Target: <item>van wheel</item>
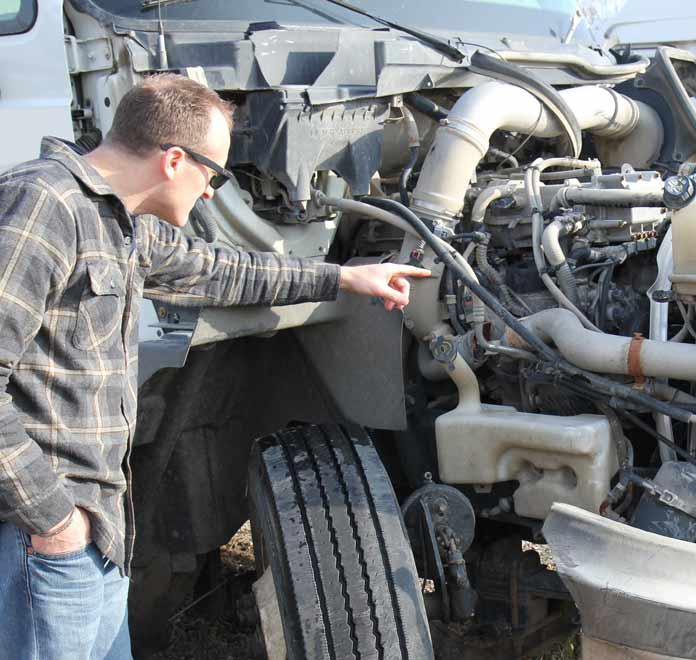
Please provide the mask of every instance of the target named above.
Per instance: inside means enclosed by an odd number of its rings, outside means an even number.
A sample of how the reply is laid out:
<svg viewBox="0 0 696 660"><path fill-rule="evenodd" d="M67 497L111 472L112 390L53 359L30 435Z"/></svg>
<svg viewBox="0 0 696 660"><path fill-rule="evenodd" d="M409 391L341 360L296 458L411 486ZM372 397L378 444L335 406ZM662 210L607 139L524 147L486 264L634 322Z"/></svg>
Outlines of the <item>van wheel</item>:
<svg viewBox="0 0 696 660"><path fill-rule="evenodd" d="M433 658L431 638L413 557L389 477L367 433L362 428L331 425L292 427L256 441L248 470L252 531L259 579L255 587L267 657L274 660L286 657L290 660L427 660ZM281 626L284 640L277 643Z"/></svg>

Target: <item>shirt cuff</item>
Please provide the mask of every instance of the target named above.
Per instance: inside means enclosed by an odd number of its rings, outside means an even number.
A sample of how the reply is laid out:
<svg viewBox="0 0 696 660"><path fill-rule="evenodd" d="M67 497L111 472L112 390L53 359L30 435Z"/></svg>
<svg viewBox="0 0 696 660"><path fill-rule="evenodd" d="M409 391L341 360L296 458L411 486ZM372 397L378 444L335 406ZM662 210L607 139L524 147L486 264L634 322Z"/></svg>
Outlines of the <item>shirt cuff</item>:
<svg viewBox="0 0 696 660"><path fill-rule="evenodd" d="M31 535L45 534L65 519L75 507L74 500L71 493L59 482L56 488L48 493L48 495L41 499L14 509L10 514L5 516L5 520L14 524Z"/></svg>
<svg viewBox="0 0 696 660"><path fill-rule="evenodd" d="M340 266L334 264L321 262L317 264L317 274L318 288L317 295L315 299L317 302L322 301L331 301L336 300L339 291L340 277Z"/></svg>

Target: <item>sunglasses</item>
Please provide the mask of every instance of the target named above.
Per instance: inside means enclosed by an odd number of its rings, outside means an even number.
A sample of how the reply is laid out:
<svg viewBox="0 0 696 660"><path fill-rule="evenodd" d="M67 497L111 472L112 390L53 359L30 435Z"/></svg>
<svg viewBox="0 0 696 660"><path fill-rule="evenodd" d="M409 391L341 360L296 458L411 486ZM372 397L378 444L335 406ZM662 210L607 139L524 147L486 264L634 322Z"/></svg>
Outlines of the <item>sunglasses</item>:
<svg viewBox="0 0 696 660"><path fill-rule="evenodd" d="M214 161L198 153L180 145L170 144L162 144L160 147L164 152L175 147L180 149L191 158L195 161L209 168L215 172L211 177L209 181L209 185L212 189L217 190L229 180L235 176L231 171L217 165Z"/></svg>

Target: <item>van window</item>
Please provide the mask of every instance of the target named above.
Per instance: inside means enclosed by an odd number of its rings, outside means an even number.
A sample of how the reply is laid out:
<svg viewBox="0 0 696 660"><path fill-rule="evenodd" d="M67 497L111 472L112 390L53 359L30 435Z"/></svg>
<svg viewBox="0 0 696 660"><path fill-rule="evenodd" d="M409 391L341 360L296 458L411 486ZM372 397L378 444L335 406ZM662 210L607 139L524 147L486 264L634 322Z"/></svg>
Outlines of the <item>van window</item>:
<svg viewBox="0 0 696 660"><path fill-rule="evenodd" d="M0 35L18 34L28 31L33 25L36 19L37 11L37 5L36 0L0 0Z"/></svg>

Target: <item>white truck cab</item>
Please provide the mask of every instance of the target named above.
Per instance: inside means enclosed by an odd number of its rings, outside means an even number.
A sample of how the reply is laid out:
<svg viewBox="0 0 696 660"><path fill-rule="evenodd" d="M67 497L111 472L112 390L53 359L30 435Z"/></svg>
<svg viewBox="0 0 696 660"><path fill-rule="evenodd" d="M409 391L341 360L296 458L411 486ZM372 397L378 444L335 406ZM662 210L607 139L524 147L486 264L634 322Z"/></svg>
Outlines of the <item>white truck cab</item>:
<svg viewBox="0 0 696 660"><path fill-rule="evenodd" d="M602 25L600 37L604 39L607 47L625 46L630 45L631 50L651 55L659 45L667 45L696 53L696 6L692 3L679 0L665 0L659 3L649 0L628 0L621 10Z"/></svg>
<svg viewBox="0 0 696 660"><path fill-rule="evenodd" d="M38 157L41 137L48 134L73 140L73 129L71 117L71 87L64 35L62 5L61 0L0 0L0 145L0 172L20 162Z"/></svg>

